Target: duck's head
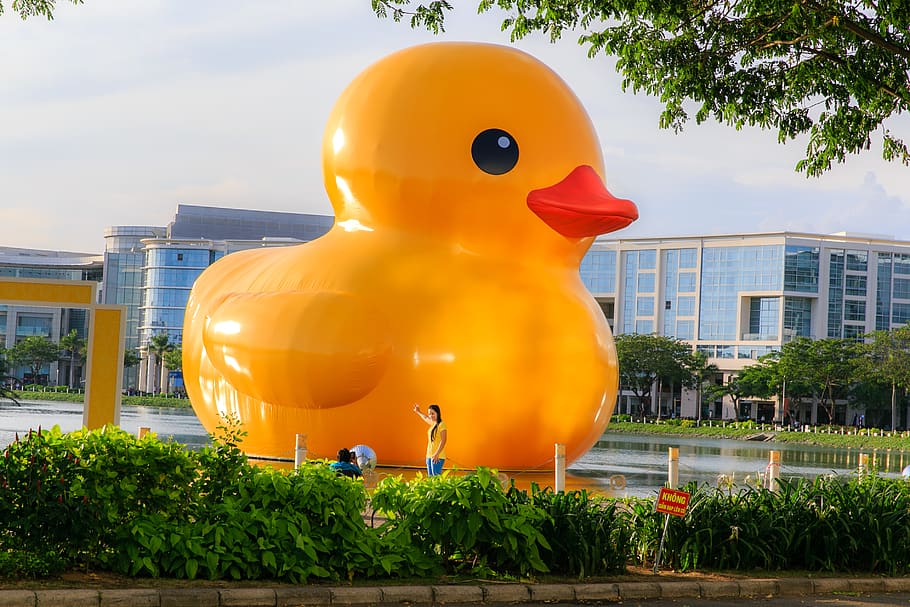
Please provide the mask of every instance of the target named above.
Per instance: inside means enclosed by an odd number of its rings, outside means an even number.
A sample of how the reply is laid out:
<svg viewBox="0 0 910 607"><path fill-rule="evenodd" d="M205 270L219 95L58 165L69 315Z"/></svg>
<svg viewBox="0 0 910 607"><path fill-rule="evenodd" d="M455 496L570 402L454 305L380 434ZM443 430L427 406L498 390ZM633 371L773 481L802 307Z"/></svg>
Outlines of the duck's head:
<svg viewBox="0 0 910 607"><path fill-rule="evenodd" d="M554 72L526 53L504 46L476 43L432 43L402 50L375 63L358 76L341 95L329 119L323 142L325 186L336 212L336 225L349 230L400 229L429 238L442 239L457 249L479 253L530 256L558 254L581 258L595 236L625 227L639 216L634 203L611 196L604 186L601 149L593 127L579 100Z"/></svg>

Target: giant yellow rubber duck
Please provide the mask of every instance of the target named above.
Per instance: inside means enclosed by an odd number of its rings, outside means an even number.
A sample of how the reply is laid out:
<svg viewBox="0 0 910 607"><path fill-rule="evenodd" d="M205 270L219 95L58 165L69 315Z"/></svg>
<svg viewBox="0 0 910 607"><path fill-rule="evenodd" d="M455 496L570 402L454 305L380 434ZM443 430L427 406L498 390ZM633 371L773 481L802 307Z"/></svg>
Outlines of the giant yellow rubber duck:
<svg viewBox="0 0 910 607"><path fill-rule="evenodd" d="M335 211L335 226L321 238L296 246L250 250L228 255L207 269L193 286L185 319L183 345L185 386L200 421L211 432L227 417L238 418L248 434L241 447L250 455L293 459L296 434L306 434L309 457L333 457L339 448L364 443L375 450L380 464L424 466L427 427L412 411L414 403L439 405L448 428L447 468L484 465L510 471L552 466L555 443L565 444L569 462L583 455L603 433L617 397L617 363L611 333L599 307L580 281L578 267L594 236L624 227L638 217L634 203L612 197L604 187L601 149L592 124L578 99L556 74L532 56L508 47L476 43L434 43L401 50L368 67L342 93L329 117L323 141L324 184Z"/></svg>

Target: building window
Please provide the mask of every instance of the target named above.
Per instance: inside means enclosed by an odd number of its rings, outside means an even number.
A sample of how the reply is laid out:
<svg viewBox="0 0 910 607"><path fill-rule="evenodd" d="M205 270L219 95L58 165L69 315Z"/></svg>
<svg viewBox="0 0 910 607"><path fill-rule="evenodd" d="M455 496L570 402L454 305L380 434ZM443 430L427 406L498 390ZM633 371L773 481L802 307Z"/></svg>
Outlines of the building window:
<svg viewBox="0 0 910 607"><path fill-rule="evenodd" d="M679 268L689 269L693 269L697 267L697 250L693 247L688 249L679 249Z"/></svg>
<svg viewBox="0 0 910 607"><path fill-rule="evenodd" d="M866 310L866 305L865 301L846 300L844 303L844 321L856 321L865 322L866 318L865 314ZM845 337L847 337L845 330Z"/></svg>
<svg viewBox="0 0 910 607"><path fill-rule="evenodd" d="M597 294L613 294L616 290L616 251L589 251L584 257L580 265L580 275L583 282L590 292Z"/></svg>
<svg viewBox="0 0 910 607"><path fill-rule="evenodd" d="M894 264L893 266L895 274L910 275L910 254L893 254Z"/></svg>
<svg viewBox="0 0 910 607"><path fill-rule="evenodd" d="M828 300L827 331L827 338L842 338L842 332L845 265L845 251L832 251L830 256Z"/></svg>
<svg viewBox="0 0 910 607"><path fill-rule="evenodd" d="M637 307L636 311L638 316L654 316L654 299L651 297L637 297Z"/></svg>
<svg viewBox="0 0 910 607"><path fill-rule="evenodd" d="M686 296L682 296L677 299L677 315L679 316L690 317L695 315L695 297Z"/></svg>
<svg viewBox="0 0 910 607"><path fill-rule="evenodd" d="M910 279L904 279L894 278L894 289L893 294L894 298L903 299L910 299Z"/></svg>
<svg viewBox="0 0 910 607"><path fill-rule="evenodd" d="M758 297L751 299L750 306L749 329L752 339L763 340L777 340L778 334L779 299L775 297Z"/></svg>
<svg viewBox="0 0 910 607"><path fill-rule="evenodd" d="M654 293L655 281L655 274L650 272L646 273L640 273L638 277L637 293Z"/></svg>
<svg viewBox="0 0 910 607"><path fill-rule="evenodd" d="M679 292L684 293L694 293L696 290L696 274L693 272L681 272L679 275Z"/></svg>
<svg viewBox="0 0 910 607"><path fill-rule="evenodd" d="M786 246L784 265L784 290L814 293L818 293L819 259L819 248L813 247Z"/></svg>
<svg viewBox="0 0 910 607"><path fill-rule="evenodd" d="M845 295L851 296L866 297L867 280L867 276L851 275L847 275L845 278Z"/></svg>
<svg viewBox="0 0 910 607"><path fill-rule="evenodd" d="M900 325L910 323L910 304L894 303L893 308L892 321L893 325Z"/></svg>
<svg viewBox="0 0 910 607"><path fill-rule="evenodd" d="M795 298L790 297L785 298L784 319L784 335L792 337L811 337L811 300L803 298Z"/></svg>
<svg viewBox="0 0 910 607"><path fill-rule="evenodd" d="M846 269L849 271L855 271L864 272L868 271L868 251L848 250L846 253Z"/></svg>
<svg viewBox="0 0 910 607"><path fill-rule="evenodd" d="M652 270L656 268L656 250L652 249L639 251L639 269L648 269Z"/></svg>
<svg viewBox="0 0 910 607"><path fill-rule="evenodd" d="M875 330L888 330L890 327L890 313L892 294L892 258L891 254L885 253L878 253L877 258L877 273L875 287L876 296L875 305Z"/></svg>
<svg viewBox="0 0 910 607"><path fill-rule="evenodd" d="M676 333L675 337L682 340L690 340L694 339L694 320L678 320L676 324Z"/></svg>
<svg viewBox="0 0 910 607"><path fill-rule="evenodd" d="M858 325L848 325L850 324L844 326L844 339L850 339L856 341L862 341L863 337L865 333L864 326Z"/></svg>

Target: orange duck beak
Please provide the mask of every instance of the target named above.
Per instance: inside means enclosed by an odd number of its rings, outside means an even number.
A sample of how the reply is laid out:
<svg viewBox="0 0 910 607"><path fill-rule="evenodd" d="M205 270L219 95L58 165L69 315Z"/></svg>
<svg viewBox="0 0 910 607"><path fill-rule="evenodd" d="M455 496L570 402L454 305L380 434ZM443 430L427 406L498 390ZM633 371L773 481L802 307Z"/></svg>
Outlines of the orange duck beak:
<svg viewBox="0 0 910 607"><path fill-rule="evenodd" d="M615 198L607 189L599 176L591 166L583 165L576 168L562 181L552 186L531 191L527 197L527 204L530 209L554 230L564 236L572 238L588 237L611 232L626 227L638 218L638 210L634 203L629 200Z"/></svg>

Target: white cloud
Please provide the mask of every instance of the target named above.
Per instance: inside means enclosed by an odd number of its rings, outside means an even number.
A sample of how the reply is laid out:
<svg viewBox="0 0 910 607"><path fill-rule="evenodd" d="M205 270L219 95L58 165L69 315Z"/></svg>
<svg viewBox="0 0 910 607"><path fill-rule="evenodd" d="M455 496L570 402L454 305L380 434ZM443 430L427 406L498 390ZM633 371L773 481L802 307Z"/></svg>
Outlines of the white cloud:
<svg viewBox="0 0 910 607"><path fill-rule="evenodd" d="M18 227L5 231L0 244L100 252L105 225L167 224L179 202L265 209L328 213L319 154L324 122L337 95L360 70L395 49L435 39L428 33L374 17L366 0L337 0L333 2L268 1L94 0L81 6L59 3L54 22L0 17L0 56L13 59L0 63L0 224ZM657 129L660 103L651 97L623 93L613 60L603 55L590 60L571 34L554 46L538 35L518 45L546 62L570 84L587 108L602 140L610 190L639 203L642 219L621 234L642 236L788 229L835 231L849 224L910 239L907 214L910 168L880 162L875 148L820 179L807 179L792 170L804 150L802 144L777 145L775 133L691 124L679 135ZM472 5L458 7L443 38L508 42L493 13L476 17ZM910 123L906 116L894 128Z"/></svg>

